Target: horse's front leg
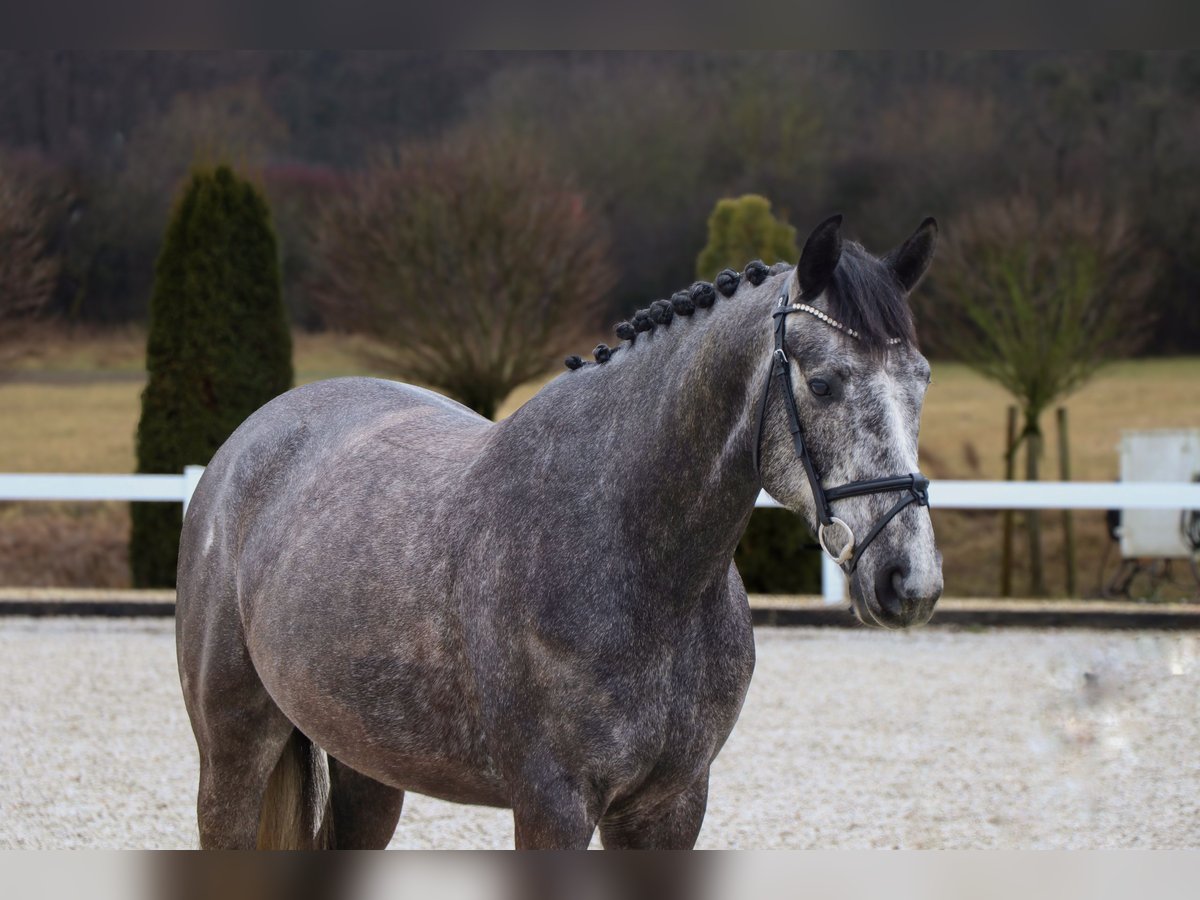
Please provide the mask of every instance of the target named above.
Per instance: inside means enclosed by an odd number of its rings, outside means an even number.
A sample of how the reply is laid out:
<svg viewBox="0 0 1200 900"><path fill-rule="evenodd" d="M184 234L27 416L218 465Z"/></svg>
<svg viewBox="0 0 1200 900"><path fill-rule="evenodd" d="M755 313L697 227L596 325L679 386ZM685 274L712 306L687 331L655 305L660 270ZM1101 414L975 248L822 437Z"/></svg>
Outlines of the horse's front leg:
<svg viewBox="0 0 1200 900"><path fill-rule="evenodd" d="M612 808L600 822L602 844L607 849L692 849L700 832L706 809L709 780L707 770L703 776L670 802L645 810Z"/></svg>
<svg viewBox="0 0 1200 900"><path fill-rule="evenodd" d="M596 826L595 801L578 778L571 775L564 766L555 761L526 766L514 789L512 801L515 830L515 845L517 849L587 849Z"/></svg>

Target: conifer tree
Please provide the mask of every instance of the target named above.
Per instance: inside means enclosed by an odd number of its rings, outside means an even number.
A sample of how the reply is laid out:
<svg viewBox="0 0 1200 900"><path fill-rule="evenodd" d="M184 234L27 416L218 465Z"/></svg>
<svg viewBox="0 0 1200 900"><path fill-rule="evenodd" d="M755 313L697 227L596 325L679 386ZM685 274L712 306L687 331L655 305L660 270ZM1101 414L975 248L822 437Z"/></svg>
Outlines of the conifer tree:
<svg viewBox="0 0 1200 900"><path fill-rule="evenodd" d="M741 270L748 262L759 259L769 265L779 262L795 262L799 255L794 227L773 216L768 199L754 194L748 194L738 198L727 198L718 201L708 221L708 242L697 259L697 276L703 280L711 280L725 267Z"/></svg>
<svg viewBox="0 0 1200 900"><path fill-rule="evenodd" d="M260 190L223 165L211 170L197 170L190 176L171 219L157 264L151 304L147 352L148 382L142 396L142 412L137 432L137 472L179 474L186 464L207 464L214 452L247 416L292 385L291 339L282 298L278 250L269 210ZM180 504L135 503L132 508L131 563L134 584L140 587L174 587L182 512Z"/></svg>

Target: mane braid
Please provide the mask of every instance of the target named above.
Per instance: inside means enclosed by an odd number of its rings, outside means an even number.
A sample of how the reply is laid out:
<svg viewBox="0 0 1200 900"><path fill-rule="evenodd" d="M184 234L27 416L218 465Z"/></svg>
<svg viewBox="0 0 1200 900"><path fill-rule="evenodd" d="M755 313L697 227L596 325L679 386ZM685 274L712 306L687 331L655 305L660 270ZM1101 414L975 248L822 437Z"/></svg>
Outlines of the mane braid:
<svg viewBox="0 0 1200 900"><path fill-rule="evenodd" d="M623 343L611 348L604 344L598 345L593 352L594 364L587 363L578 355L567 356L564 362L567 368L573 370L596 364L602 365L610 360L615 353L625 347L633 347L640 333L654 330L657 326L668 327L676 316L690 317L699 309L706 309L713 306L718 296L733 297L743 279L742 275L728 268L719 273L716 286L708 282L695 282L689 288L675 292L669 300L656 300L648 307L637 311L629 320L618 323L614 330ZM745 280L757 287L770 274L776 274L758 259L746 266Z"/></svg>

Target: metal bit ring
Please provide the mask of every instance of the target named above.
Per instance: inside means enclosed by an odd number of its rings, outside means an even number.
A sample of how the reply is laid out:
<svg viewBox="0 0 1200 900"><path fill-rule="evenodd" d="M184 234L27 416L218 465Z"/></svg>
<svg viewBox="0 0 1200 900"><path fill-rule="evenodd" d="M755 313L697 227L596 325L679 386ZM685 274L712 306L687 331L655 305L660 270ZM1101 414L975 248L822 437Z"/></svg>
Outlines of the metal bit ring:
<svg viewBox="0 0 1200 900"><path fill-rule="evenodd" d="M832 552L826 542L825 533L826 527L825 523L819 524L818 535L818 542L825 553L839 565L845 564L853 554L856 544L854 533L847 523L836 517L831 517L830 524L839 526L844 529L849 538L839 554Z"/></svg>

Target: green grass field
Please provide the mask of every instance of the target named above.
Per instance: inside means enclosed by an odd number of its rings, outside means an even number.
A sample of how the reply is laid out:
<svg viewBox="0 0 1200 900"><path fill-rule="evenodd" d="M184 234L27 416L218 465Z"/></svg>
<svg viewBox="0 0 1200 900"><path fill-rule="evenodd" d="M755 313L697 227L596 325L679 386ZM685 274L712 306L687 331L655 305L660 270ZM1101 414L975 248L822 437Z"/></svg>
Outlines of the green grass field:
<svg viewBox="0 0 1200 900"><path fill-rule="evenodd" d="M142 334L130 329L112 334L47 338L16 367L15 379L0 383L0 472L129 472L134 468L134 436L139 410ZM1109 367L1064 404L1069 409L1072 476L1077 480L1111 480L1118 474L1117 446L1122 429L1200 427L1200 357L1120 362ZM122 557L128 513L122 504L38 504L0 504L0 584L71 584L121 587L128 581ZM937 363L921 427L922 469L933 478L1000 478L1003 473L1003 449L1007 396L1003 391L959 364ZM999 581L999 513L935 512L938 539L944 553L949 595L994 595ZM357 342L333 335L299 335L296 340L297 381L301 383L339 375L372 374L356 354ZM1075 513L1081 593L1095 592L1099 562L1107 542L1101 513ZM1062 590L1060 513L1045 513L1047 564L1052 589ZM1042 465L1045 479L1057 478L1053 416L1044 421L1049 451ZM540 381L520 387L501 408L501 416L510 414L542 385ZM1017 588L1024 585L1022 544L1018 534Z"/></svg>

